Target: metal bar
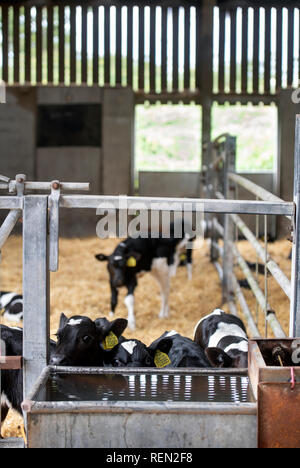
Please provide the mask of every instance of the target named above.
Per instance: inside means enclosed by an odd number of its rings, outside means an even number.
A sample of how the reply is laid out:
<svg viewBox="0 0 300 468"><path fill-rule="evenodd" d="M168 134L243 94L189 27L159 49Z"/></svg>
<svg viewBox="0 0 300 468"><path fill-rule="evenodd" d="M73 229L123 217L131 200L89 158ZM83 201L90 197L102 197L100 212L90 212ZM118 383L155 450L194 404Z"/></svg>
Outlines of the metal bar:
<svg viewBox="0 0 300 468"><path fill-rule="evenodd" d="M30 84L31 80L31 7L25 6L25 82Z"/></svg>
<svg viewBox="0 0 300 468"><path fill-rule="evenodd" d="M222 267L219 262L215 261L214 263L213 261L213 264L215 267L219 275L220 280L222 283L223 279L223 271Z"/></svg>
<svg viewBox="0 0 300 468"><path fill-rule="evenodd" d="M265 7L265 56L264 79L264 92L268 93L270 92L271 78L271 8L267 7L266 9Z"/></svg>
<svg viewBox="0 0 300 468"><path fill-rule="evenodd" d="M47 11L47 59L48 79L48 83L53 83L54 79L54 54L53 56L54 48L54 11L53 6L48 6Z"/></svg>
<svg viewBox="0 0 300 468"><path fill-rule="evenodd" d="M22 214L22 210L12 210L7 216L0 228L0 251L17 223L20 218Z"/></svg>
<svg viewBox="0 0 300 468"><path fill-rule="evenodd" d="M162 92L166 92L167 90L167 15L168 11L167 8L163 7L162 10L161 31L162 29L161 46L161 88Z"/></svg>
<svg viewBox="0 0 300 468"><path fill-rule="evenodd" d="M247 321L248 327L251 333L252 337L259 337L261 336L257 327L254 321L250 310L248 306L247 302L238 282L238 281L234 273L233 273L231 278L235 293L240 305L242 312L245 317Z"/></svg>
<svg viewBox="0 0 300 468"><path fill-rule="evenodd" d="M139 36L138 67L138 89L140 90L144 90L145 82L145 70L144 72L145 64L145 11L144 7L140 6L139 7Z"/></svg>
<svg viewBox="0 0 300 468"><path fill-rule="evenodd" d="M300 337L300 115L296 115L295 155L294 170L294 193L295 213L293 239L292 260L291 302L290 317L290 337Z"/></svg>
<svg viewBox="0 0 300 468"><path fill-rule="evenodd" d="M265 261L265 252L263 248L257 239L241 218L237 215L231 213L231 217L233 221L248 241L249 241L256 251L258 255L263 262ZM266 265L268 269L274 278L283 290L289 299L291 298L291 282L280 268L277 263L268 256ZM223 197L222 194L216 193L216 196Z"/></svg>
<svg viewBox="0 0 300 468"><path fill-rule="evenodd" d="M236 90L236 74L237 66L236 68L237 62L237 10L233 9L230 13L231 32L230 43L230 92L235 92Z"/></svg>
<svg viewBox="0 0 300 468"><path fill-rule="evenodd" d="M87 57L88 53L87 46L87 6L83 6L85 7L82 7L82 32L81 36L82 41L81 48L82 48L81 53L81 83L87 84Z"/></svg>
<svg viewBox="0 0 300 468"><path fill-rule="evenodd" d="M220 13L219 18L220 25L219 32L219 72L218 70L219 78L218 76L219 83L218 88L219 86L219 92L223 93L225 90L225 9L221 7L219 10Z"/></svg>
<svg viewBox="0 0 300 468"><path fill-rule="evenodd" d="M28 395L35 382L39 377L41 373L48 363L49 351L49 278L47 236L48 196L27 195L24 200L23 229L23 295L24 313L23 342L24 396Z"/></svg>
<svg viewBox="0 0 300 468"><path fill-rule="evenodd" d="M111 84L110 83L110 6L105 5L104 16L104 45L105 49L104 60L104 83L107 85Z"/></svg>
<svg viewBox="0 0 300 468"><path fill-rule="evenodd" d="M132 6L128 6L127 9L127 83L128 87L133 85L133 10Z"/></svg>
<svg viewBox="0 0 300 468"><path fill-rule="evenodd" d="M294 34L294 8L288 8L288 47L287 51L288 55L288 77L287 82L289 88L293 85L294 69L294 39L295 41Z"/></svg>
<svg viewBox="0 0 300 468"><path fill-rule="evenodd" d="M243 7L242 14L242 91L243 93L247 93L248 89L248 7Z"/></svg>
<svg viewBox="0 0 300 468"><path fill-rule="evenodd" d="M202 65L202 43L201 39L202 25L202 9L199 5L196 8L196 72L195 70L196 76L196 89L201 90L202 88L201 63Z"/></svg>
<svg viewBox="0 0 300 468"><path fill-rule="evenodd" d="M239 175L235 173L229 173L228 176L231 180L237 183L264 201L280 202L284 202L285 201L265 189L244 177Z"/></svg>
<svg viewBox="0 0 300 468"><path fill-rule="evenodd" d="M156 7L151 5L150 10L150 92L155 92L156 90Z"/></svg>
<svg viewBox="0 0 300 468"><path fill-rule="evenodd" d="M99 9L96 5L94 8L93 6L93 84L99 84Z"/></svg>
<svg viewBox="0 0 300 468"><path fill-rule="evenodd" d="M246 262L234 244L232 244L233 253L237 259L238 263L244 274L262 310L265 310L265 297L262 291L253 276L251 271L248 266ZM267 304L268 313L266 318L271 327L275 337L282 338L287 337L281 326L274 313L271 308L270 304Z"/></svg>
<svg viewBox="0 0 300 468"><path fill-rule="evenodd" d="M58 13L59 15L59 82L60 84L64 84L65 80L65 7L61 5L59 5Z"/></svg>
<svg viewBox="0 0 300 468"><path fill-rule="evenodd" d="M122 54L121 50L122 34L122 12L121 7L117 7L116 10L116 55L115 59L116 81L116 85L120 85L122 81Z"/></svg>
<svg viewBox="0 0 300 468"><path fill-rule="evenodd" d="M22 197L0 196L0 209L6 210L10 210L23 209L23 201Z"/></svg>
<svg viewBox="0 0 300 468"><path fill-rule="evenodd" d="M36 79L37 83L41 83L42 81L42 56L43 52L42 35L42 9L41 7L37 7L36 12Z"/></svg>
<svg viewBox="0 0 300 468"><path fill-rule="evenodd" d="M172 91L178 91L179 85L179 40L178 36L179 26L179 11L178 7L174 7L172 13L173 11L172 21L173 19L173 62L172 85Z"/></svg>
<svg viewBox="0 0 300 468"><path fill-rule="evenodd" d="M60 182L60 186L61 190L72 191L90 191L90 183L65 182ZM24 186L25 190L41 190L41 191L45 190L49 191L52 187L52 182L39 182L25 181ZM9 185L9 189L12 191L16 191L16 185L15 181L11 181ZM3 189L8 190L8 184L3 184Z"/></svg>
<svg viewBox="0 0 300 468"><path fill-rule="evenodd" d="M59 183L57 182L56 188L53 188L50 196L48 201L49 213L49 268L51 272L57 272L59 268L59 206L60 192Z"/></svg>
<svg viewBox="0 0 300 468"><path fill-rule="evenodd" d="M199 207L203 207L205 213L222 213L251 214L268 214L288 216L292 216L294 207L293 203L281 203L258 201L220 200L197 199L146 197L128 197L85 195L87 196L75 195L61 195L60 207L65 208L86 208L95 209L99 208L114 209L134 209L138 204L143 204L143 210L155 209L161 211L171 211L176 209L175 205L179 204L188 212L192 212L199 211ZM121 208L125 202L127 208Z"/></svg>
<svg viewBox="0 0 300 468"><path fill-rule="evenodd" d="M259 40L260 36L259 23L259 18L260 16L258 7L254 7L254 21L253 42L253 92L258 94L259 88Z"/></svg>
<svg viewBox="0 0 300 468"><path fill-rule="evenodd" d="M282 44L283 22L282 7L276 9L277 16L276 21L276 90L278 91L281 89L282 85L282 61L283 57Z"/></svg>
<svg viewBox="0 0 300 468"><path fill-rule="evenodd" d="M75 5L71 5L70 8L70 80L72 84L76 83L76 9Z"/></svg>
<svg viewBox="0 0 300 468"><path fill-rule="evenodd" d="M3 81L8 82L8 52L9 54L8 47L8 36L9 38L8 29L9 25L8 24L8 6L4 5L6 6L2 6L2 58L2 77Z"/></svg>
<svg viewBox="0 0 300 468"><path fill-rule="evenodd" d="M13 13L14 18L13 21L13 40L14 60L14 83L19 83L20 81L20 7L18 6L14 6Z"/></svg>
<svg viewBox="0 0 300 468"><path fill-rule="evenodd" d="M186 90L190 89L190 7L185 7L184 28L184 89Z"/></svg>

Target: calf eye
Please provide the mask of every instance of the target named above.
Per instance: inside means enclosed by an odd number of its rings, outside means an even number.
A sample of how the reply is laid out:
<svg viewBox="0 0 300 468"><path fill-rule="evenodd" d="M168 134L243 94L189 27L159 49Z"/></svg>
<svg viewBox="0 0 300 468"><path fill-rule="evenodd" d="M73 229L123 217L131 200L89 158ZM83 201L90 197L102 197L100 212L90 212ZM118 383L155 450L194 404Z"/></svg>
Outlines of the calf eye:
<svg viewBox="0 0 300 468"><path fill-rule="evenodd" d="M82 340L85 344L89 344L91 342L92 338L89 336L84 336L82 339Z"/></svg>

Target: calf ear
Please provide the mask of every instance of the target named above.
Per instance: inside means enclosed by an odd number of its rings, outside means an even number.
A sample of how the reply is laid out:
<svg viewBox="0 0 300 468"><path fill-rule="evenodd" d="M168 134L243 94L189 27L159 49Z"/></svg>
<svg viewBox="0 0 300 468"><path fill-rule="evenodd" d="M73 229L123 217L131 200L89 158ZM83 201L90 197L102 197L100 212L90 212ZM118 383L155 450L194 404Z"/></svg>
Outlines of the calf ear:
<svg viewBox="0 0 300 468"><path fill-rule="evenodd" d="M140 260L142 256L140 252L132 251L133 252L129 252L126 256L128 258L133 257L137 260L135 261L139 261Z"/></svg>
<svg viewBox="0 0 300 468"><path fill-rule="evenodd" d="M64 313L62 313L60 317L59 329L61 329L65 326L68 321L68 318L66 317Z"/></svg>
<svg viewBox="0 0 300 468"><path fill-rule="evenodd" d="M232 367L232 359L221 349L216 347L214 348L207 348L205 349L205 353L210 363L213 367L225 368Z"/></svg>
<svg viewBox="0 0 300 468"><path fill-rule="evenodd" d="M126 319L120 318L115 320L111 323L111 326L109 330L109 332L111 331L119 338L127 327L128 323L128 322Z"/></svg>
<svg viewBox="0 0 300 468"><path fill-rule="evenodd" d="M97 254L99 255L95 255L95 257L98 261L105 262L103 261L108 261L108 256L107 256L103 254Z"/></svg>
<svg viewBox="0 0 300 468"><path fill-rule="evenodd" d="M158 344L156 348L156 350L158 350L164 353L168 354L172 346L173 342L170 338L163 338Z"/></svg>

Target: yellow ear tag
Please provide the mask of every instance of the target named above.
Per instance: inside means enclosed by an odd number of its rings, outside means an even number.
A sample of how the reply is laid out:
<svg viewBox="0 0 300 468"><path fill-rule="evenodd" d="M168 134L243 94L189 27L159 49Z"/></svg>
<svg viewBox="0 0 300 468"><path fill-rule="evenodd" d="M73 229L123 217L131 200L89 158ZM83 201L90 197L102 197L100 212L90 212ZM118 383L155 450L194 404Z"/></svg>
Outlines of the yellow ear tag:
<svg viewBox="0 0 300 468"><path fill-rule="evenodd" d="M104 350L110 350L114 348L119 343L118 340L117 336L112 332L110 332L102 343Z"/></svg>
<svg viewBox="0 0 300 468"><path fill-rule="evenodd" d="M171 364L171 361L169 357L166 353L160 352L162 351L157 350L155 356L154 361L155 365L157 368L161 368L165 367L170 364Z"/></svg>
<svg viewBox="0 0 300 468"><path fill-rule="evenodd" d="M185 261L187 257L186 254L181 254L180 257L180 261Z"/></svg>
<svg viewBox="0 0 300 468"><path fill-rule="evenodd" d="M127 261L127 264L126 265L131 268L132 268L136 267L137 263L136 259L134 258L136 257L131 256L133 257L129 257Z"/></svg>

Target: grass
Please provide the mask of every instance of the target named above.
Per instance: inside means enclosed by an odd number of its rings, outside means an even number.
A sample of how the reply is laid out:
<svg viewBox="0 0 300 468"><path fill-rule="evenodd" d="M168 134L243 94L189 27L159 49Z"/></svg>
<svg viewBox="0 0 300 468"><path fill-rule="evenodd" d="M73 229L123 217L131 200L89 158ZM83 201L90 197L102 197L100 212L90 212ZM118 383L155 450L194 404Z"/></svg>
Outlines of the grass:
<svg viewBox="0 0 300 468"><path fill-rule="evenodd" d="M153 106L136 106L136 171L196 171L200 169L201 163L201 107L194 105L153 105ZM273 171L276 159L277 112L276 107L250 106L219 106L215 105L212 112L213 122L212 137L214 138L225 132L237 136L237 171L259 171L264 170Z"/></svg>

